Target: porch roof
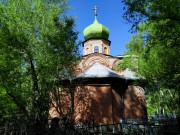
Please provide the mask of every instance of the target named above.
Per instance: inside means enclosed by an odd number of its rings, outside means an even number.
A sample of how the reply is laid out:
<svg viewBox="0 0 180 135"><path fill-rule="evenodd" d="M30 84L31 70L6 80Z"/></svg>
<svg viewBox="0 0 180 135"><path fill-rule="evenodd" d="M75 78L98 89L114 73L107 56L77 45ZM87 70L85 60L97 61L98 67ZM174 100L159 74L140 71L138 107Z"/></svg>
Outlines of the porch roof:
<svg viewBox="0 0 180 135"><path fill-rule="evenodd" d="M137 74L128 68L126 68L124 72L120 74L119 74L103 65L97 62L90 67L81 73L75 76L77 77L74 78L119 78L127 80L134 80L141 79L135 75Z"/></svg>

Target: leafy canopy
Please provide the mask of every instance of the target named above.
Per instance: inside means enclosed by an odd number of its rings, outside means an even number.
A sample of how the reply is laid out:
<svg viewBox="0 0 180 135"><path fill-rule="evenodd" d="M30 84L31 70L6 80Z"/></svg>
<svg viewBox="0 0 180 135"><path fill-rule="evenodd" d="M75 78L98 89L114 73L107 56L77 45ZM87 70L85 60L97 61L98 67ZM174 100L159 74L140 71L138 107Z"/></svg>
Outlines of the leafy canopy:
<svg viewBox="0 0 180 135"><path fill-rule="evenodd" d="M136 63L138 66L138 73L145 77L148 82L155 90L166 89L175 90L177 95L176 97L176 101L179 105L180 90L179 92L180 84L180 25L180 15L178 14L180 11L180 4L178 0L163 0L159 1L159 0L155 1L147 0L121 0L125 5L125 10L124 17L127 21L132 23L132 27L137 33L127 45L128 51L124 54L132 55L136 55L138 58L138 62ZM132 65L132 62L127 60L126 64L127 66Z"/></svg>
<svg viewBox="0 0 180 135"><path fill-rule="evenodd" d="M78 52L77 33L74 29L74 19L65 14L66 10L69 8L66 0L57 1L51 0L1 0L0 3L0 71L0 100L1 106L0 117L3 118L7 116L10 117L15 117L18 115L23 116L22 118L35 121L39 121L42 119L47 119L49 104L49 91L53 89L56 85L57 80L61 79L65 71L68 75L73 72L73 68L78 58Z"/></svg>

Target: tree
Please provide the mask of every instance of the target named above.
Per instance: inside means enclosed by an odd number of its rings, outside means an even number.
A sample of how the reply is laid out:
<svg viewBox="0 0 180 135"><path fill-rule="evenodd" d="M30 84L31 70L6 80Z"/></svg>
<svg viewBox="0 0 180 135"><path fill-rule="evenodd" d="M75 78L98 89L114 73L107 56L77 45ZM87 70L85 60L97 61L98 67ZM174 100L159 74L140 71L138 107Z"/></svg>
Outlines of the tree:
<svg viewBox="0 0 180 135"><path fill-rule="evenodd" d="M141 35L142 35L141 40L144 40L143 45L141 52L137 50L137 38L132 40L127 47L129 48L128 53L132 55L132 54L136 54L138 58L138 71L153 87L156 86L155 89L156 90L164 89L175 90L178 97L176 97L176 101L179 105L180 91L179 92L180 84L180 41L180 15L177 13L180 12L180 3L176 0L148 1L150 0L121 0L125 5L125 10L124 17L127 21L132 23L132 29ZM143 43L140 40L139 45ZM134 44L134 48L132 47ZM139 35L135 36L138 37ZM126 62L129 63L131 62Z"/></svg>
<svg viewBox="0 0 180 135"><path fill-rule="evenodd" d="M61 1L41 0L1 0L0 3L0 53L0 88L2 92L0 95L6 97L8 102L6 103L1 101L2 104L10 104L10 109L13 105L15 113L15 118L18 114L27 124L31 123L33 126L32 131L36 134L42 134L42 130L45 129L45 124L47 123L49 102L49 92L56 86L56 82L63 77L64 72L69 73L73 73L73 68L78 58L78 43L76 42L78 33L74 29L74 20L71 18L66 16L65 12L68 8L66 0ZM12 119L12 113L8 109L2 108L3 110L1 114L2 117L9 115Z"/></svg>
<svg viewBox="0 0 180 135"><path fill-rule="evenodd" d="M122 70L126 68L129 68L134 71L137 71L138 67L138 63L139 63L141 57L140 56L142 52L144 49L145 44L144 42L142 33L135 35L133 35L132 40L128 43L126 45L127 51L124 52L124 55L128 57L124 57L122 62L118 64L117 68L116 66L117 70Z"/></svg>

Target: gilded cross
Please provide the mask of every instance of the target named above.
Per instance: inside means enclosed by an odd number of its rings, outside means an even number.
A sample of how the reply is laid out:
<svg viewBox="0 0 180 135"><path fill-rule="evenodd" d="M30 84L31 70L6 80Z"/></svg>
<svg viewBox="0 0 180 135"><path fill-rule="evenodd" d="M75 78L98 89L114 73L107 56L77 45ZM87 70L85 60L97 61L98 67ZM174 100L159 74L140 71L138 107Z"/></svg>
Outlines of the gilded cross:
<svg viewBox="0 0 180 135"><path fill-rule="evenodd" d="M95 7L93 8L95 16L97 16L97 12L98 8L97 6L93 6Z"/></svg>

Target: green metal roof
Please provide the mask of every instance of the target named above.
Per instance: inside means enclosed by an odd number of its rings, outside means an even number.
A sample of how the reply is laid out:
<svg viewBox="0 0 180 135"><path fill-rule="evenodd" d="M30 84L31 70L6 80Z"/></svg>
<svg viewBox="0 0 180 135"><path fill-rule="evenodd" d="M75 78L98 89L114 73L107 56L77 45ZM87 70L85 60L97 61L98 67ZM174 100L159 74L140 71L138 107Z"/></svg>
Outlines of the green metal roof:
<svg viewBox="0 0 180 135"><path fill-rule="evenodd" d="M93 24L90 25L84 29L84 36L85 40L91 39L93 38L97 38L108 39L109 35L109 29L103 25L101 24L97 21L97 17L95 15L95 19L93 23Z"/></svg>

